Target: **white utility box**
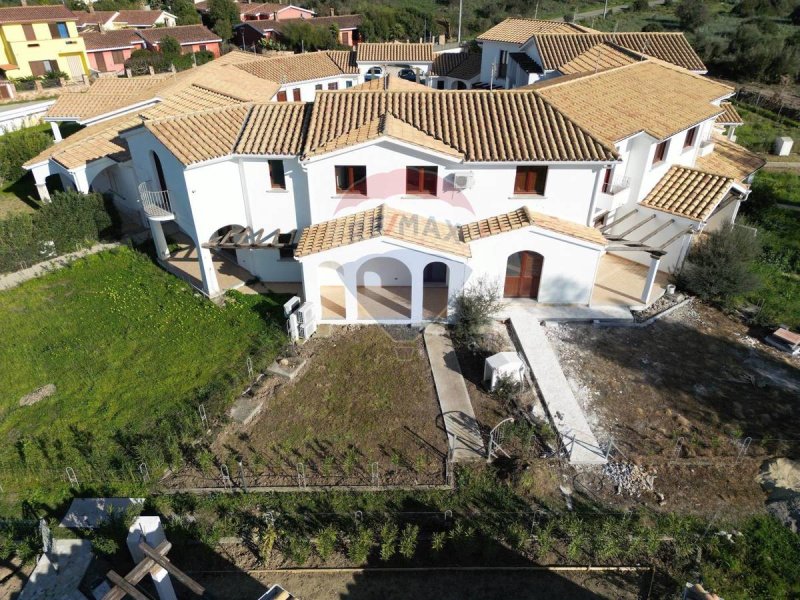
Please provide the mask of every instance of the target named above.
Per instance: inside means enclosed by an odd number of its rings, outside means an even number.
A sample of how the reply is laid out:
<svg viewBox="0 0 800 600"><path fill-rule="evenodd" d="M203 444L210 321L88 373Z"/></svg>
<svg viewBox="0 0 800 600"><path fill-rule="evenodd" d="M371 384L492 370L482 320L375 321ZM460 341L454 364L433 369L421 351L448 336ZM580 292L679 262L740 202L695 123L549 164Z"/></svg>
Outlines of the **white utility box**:
<svg viewBox="0 0 800 600"><path fill-rule="evenodd" d="M501 379L506 378L511 378L511 380L521 384L523 383L526 368L524 363L517 353L513 352L502 352L486 358L483 379L489 382L488 386L490 391L494 391Z"/></svg>

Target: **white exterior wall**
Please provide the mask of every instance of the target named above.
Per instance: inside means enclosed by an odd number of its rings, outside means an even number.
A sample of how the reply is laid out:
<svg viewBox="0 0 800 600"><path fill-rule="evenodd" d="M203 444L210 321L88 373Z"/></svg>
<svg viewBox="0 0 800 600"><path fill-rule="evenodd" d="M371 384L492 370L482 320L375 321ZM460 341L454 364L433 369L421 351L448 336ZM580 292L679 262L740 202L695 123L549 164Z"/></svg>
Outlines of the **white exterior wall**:
<svg viewBox="0 0 800 600"><path fill-rule="evenodd" d="M485 83L489 84L492 79L492 65L499 64L500 51L504 50L510 53L521 51L522 47L518 44L485 41L481 43L482 48L481 67L480 80ZM494 83L505 86L505 79L499 79L495 77Z"/></svg>
<svg viewBox="0 0 800 600"><path fill-rule="evenodd" d="M531 229L526 228L471 242L472 256L469 262L470 275L466 284L483 278L496 283L503 291L508 257L522 251L536 252L544 257L538 297L539 302L549 304L589 304L598 264L603 250L598 246L535 227Z"/></svg>
<svg viewBox="0 0 800 600"><path fill-rule="evenodd" d="M327 90L330 83L337 83L339 90L347 89L347 85L349 81L351 87L359 84L359 75L343 75L339 76L298 82L282 85L279 91L285 91L287 95L287 101L293 101L293 89L301 89L301 101L306 102L310 102L314 101L316 90L316 85L323 85L322 90ZM277 102L277 93L269 100Z"/></svg>
<svg viewBox="0 0 800 600"><path fill-rule="evenodd" d="M393 67L403 66L407 65L411 68L416 70L423 76L429 72L432 66L432 63L426 62L404 62L400 61L386 62L366 62L358 61L357 64L359 70L360 80L363 81L363 77L372 67L381 67L386 74L387 68L393 71Z"/></svg>
<svg viewBox="0 0 800 600"><path fill-rule="evenodd" d="M306 164L311 202L311 222L316 223L378 206L385 203L402 210L460 224L510 211L526 205L532 210L585 224L589 212L592 195L598 182L602 164L550 164L544 196L517 195L513 194L516 164L459 163L388 139L384 139L342 152L323 156ZM367 165L367 198L361 199L339 196L335 189L335 169L337 165ZM439 194L437 198L410 196L405 193L405 169L409 166L438 166ZM460 191L453 190L451 185L453 173L472 172L474 185L469 189Z"/></svg>

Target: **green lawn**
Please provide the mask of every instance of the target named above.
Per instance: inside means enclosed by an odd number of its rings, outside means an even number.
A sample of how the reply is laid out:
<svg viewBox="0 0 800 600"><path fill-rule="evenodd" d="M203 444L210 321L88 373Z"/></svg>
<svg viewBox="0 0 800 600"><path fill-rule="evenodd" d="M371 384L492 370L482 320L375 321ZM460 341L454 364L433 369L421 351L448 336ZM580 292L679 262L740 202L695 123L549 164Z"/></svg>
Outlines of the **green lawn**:
<svg viewBox="0 0 800 600"><path fill-rule="evenodd" d="M787 118L782 118L770 111L740 102L735 102L736 107L746 124L737 127L736 132L737 142L752 151L762 153L768 153L772 151L774 140L780 136L789 136L796 140L800 139L800 123ZM796 143L792 150L793 154L800 152L800 148Z"/></svg>
<svg viewBox="0 0 800 600"><path fill-rule="evenodd" d="M61 480L65 467L72 466L81 482L117 489L134 480L139 462L146 460L152 475L180 461L179 444L198 429L197 405L204 401L210 417L219 413L244 381L247 356L252 356L257 368L273 357L284 338L274 316L283 298L234 294L222 309L201 297L187 285L158 268L144 254L125 248L88 257L68 267L0 294L0 441L0 482L7 495L0 494L0 510L10 494L22 501L36 487L38 496L56 500L66 487ZM56 394L29 407L19 407L19 398L51 382L57 389Z"/></svg>

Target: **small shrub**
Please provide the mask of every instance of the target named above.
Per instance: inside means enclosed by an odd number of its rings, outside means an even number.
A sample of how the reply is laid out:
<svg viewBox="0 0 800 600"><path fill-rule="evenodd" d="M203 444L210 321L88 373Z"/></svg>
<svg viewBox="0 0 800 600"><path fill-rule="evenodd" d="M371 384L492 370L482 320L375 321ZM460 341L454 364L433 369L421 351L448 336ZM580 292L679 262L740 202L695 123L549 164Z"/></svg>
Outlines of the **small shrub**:
<svg viewBox="0 0 800 600"><path fill-rule="evenodd" d="M498 284L487 279L480 279L465 287L455 300L455 312L456 318L453 331L455 340L460 344L473 348L477 347L483 329L490 324L495 314L501 310L503 306L501 293Z"/></svg>
<svg viewBox="0 0 800 600"><path fill-rule="evenodd" d="M119 544L113 537L100 534L98 534L92 538L92 550L107 557L112 556L119 550Z"/></svg>
<svg viewBox="0 0 800 600"><path fill-rule="evenodd" d="M736 298L758 287L759 281L753 270L753 264L760 252L760 242L746 229L734 226L727 226L710 233L702 239L696 240L677 279L678 284L683 288L703 299L724 306L730 306Z"/></svg>
<svg viewBox="0 0 800 600"><path fill-rule="evenodd" d="M520 551L524 550L526 548L530 536L527 528L522 523L516 522L509 526L505 537L508 544L513 548Z"/></svg>
<svg viewBox="0 0 800 600"><path fill-rule="evenodd" d="M504 375L499 378L492 394L495 398L501 402L506 409L511 409L515 404L522 389L521 384L512 375Z"/></svg>
<svg viewBox="0 0 800 600"><path fill-rule="evenodd" d="M381 560L386 561L390 560L396 552L397 540L399 530L397 525L392 522L387 522L381 527L380 534L380 556Z"/></svg>
<svg viewBox="0 0 800 600"><path fill-rule="evenodd" d="M431 540L431 547L433 551L437 553L441 552L444 548L446 544L447 538L447 533L443 531L433 533Z"/></svg>
<svg viewBox="0 0 800 600"><path fill-rule="evenodd" d="M260 557L263 562L267 562L271 555L278 537L277 532L274 526L270 525L265 528L261 533L259 546L258 548Z"/></svg>
<svg viewBox="0 0 800 600"><path fill-rule="evenodd" d="M314 542L316 552L323 561L327 561L334 552L337 539L337 531L333 526L329 525L319 531Z"/></svg>
<svg viewBox="0 0 800 600"><path fill-rule="evenodd" d="M21 166L26 162L50 146L54 142L49 134L36 127L30 127L7 132L0 137L0 184L7 182L16 181L28 172Z"/></svg>
<svg viewBox="0 0 800 600"><path fill-rule="evenodd" d="M555 540L554 536L555 522L550 520L545 523L546 524L538 526L536 535L537 539L536 554L538 559L543 559L551 552Z"/></svg>
<svg viewBox="0 0 800 600"><path fill-rule="evenodd" d="M405 559L411 559L414 555L416 548L418 539L419 529L418 525L407 524L402 531L399 543L399 552Z"/></svg>
<svg viewBox="0 0 800 600"><path fill-rule="evenodd" d="M348 552L348 557L354 565L361 565L366 563L374 543L374 534L369 528L362 526L357 529L352 539Z"/></svg>
<svg viewBox="0 0 800 600"><path fill-rule="evenodd" d="M297 565L300 566L304 565L310 557L311 553L311 545L308 539L301 534L290 536L286 544L286 553L289 559Z"/></svg>
<svg viewBox="0 0 800 600"><path fill-rule="evenodd" d="M634 0L630 5L632 10L636 12L641 12L649 10L649 0Z"/></svg>

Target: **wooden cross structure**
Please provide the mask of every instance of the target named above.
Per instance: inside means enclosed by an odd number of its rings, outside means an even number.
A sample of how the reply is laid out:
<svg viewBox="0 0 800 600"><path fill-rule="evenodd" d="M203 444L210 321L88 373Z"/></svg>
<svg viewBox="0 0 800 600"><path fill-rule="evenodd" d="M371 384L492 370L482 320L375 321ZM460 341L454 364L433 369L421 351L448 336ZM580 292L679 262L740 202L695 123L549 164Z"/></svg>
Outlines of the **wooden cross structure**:
<svg viewBox="0 0 800 600"><path fill-rule="evenodd" d="M127 595L136 600L151 600L135 587L148 573L155 572L162 568L179 581L195 594L201 597L205 597L205 588L199 584L173 564L166 556L173 544L165 540L155 548L142 541L138 545L139 549L144 553L144 557L124 578L111 569L106 575L114 586L111 590L104 595L102 600L123 600Z"/></svg>
<svg viewBox="0 0 800 600"><path fill-rule="evenodd" d="M292 247L296 231L283 232L279 230L268 233L262 228L254 232L250 227L234 227L226 232L212 238L209 242L203 243L202 247L211 249L282 248Z"/></svg>

